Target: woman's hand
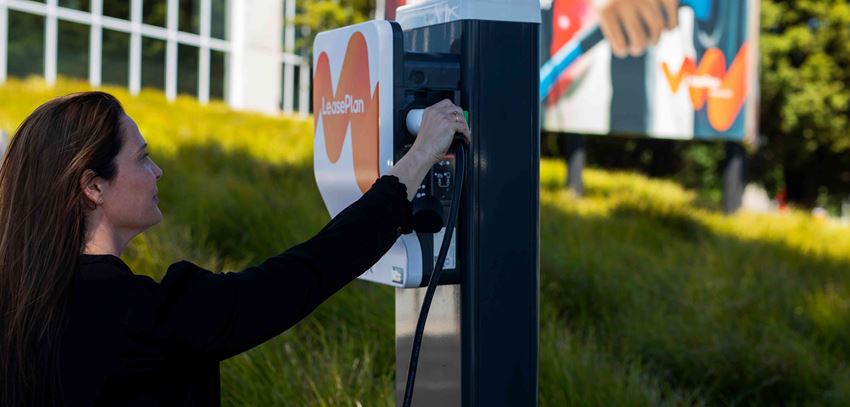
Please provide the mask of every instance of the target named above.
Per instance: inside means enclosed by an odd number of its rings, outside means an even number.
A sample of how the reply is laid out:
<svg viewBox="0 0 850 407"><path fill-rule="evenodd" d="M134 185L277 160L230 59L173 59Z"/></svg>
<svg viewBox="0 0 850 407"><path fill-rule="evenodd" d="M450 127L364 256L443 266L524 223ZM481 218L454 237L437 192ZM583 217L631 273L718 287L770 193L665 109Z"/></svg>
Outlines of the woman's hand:
<svg viewBox="0 0 850 407"><path fill-rule="evenodd" d="M630 55L635 57L643 54L648 47L657 43L661 33L665 29L674 29L678 24L678 10L679 0L593 0L593 4L599 16L601 29L605 37L609 41L613 54L620 58ZM666 15L666 23L662 9Z"/></svg>
<svg viewBox="0 0 850 407"><path fill-rule="evenodd" d="M453 140L456 133L462 134L467 144L471 141L471 134L466 122L462 109L447 99L445 99L425 109L422 116L419 133L410 151L421 152L431 160L429 167L443 159Z"/></svg>
<svg viewBox="0 0 850 407"><path fill-rule="evenodd" d="M419 132L413 145L406 155L391 168L387 175L394 175L406 186L409 200L413 199L425 175L432 166L443 159L453 140L456 133L462 134L467 144L471 143L471 134L461 109L450 101L445 99L425 109L423 113Z"/></svg>

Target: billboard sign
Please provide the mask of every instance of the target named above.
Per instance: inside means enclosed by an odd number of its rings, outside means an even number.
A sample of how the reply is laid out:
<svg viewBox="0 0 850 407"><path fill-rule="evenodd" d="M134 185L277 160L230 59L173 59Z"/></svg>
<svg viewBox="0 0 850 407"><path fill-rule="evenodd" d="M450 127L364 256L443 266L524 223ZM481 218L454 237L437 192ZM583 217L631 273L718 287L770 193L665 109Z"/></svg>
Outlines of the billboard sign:
<svg viewBox="0 0 850 407"><path fill-rule="evenodd" d="M713 139L742 141L755 135L757 122L758 0L682 0L678 9L672 7L677 17L673 22L668 19L663 6L669 0L554 0L543 5L543 27L540 95L544 110L543 127L546 131L604 135L614 134L676 139ZM647 41L640 49L629 48L626 56L611 40L628 43L629 25L642 24ZM653 14L660 17L667 26L657 38L648 38ZM658 10L644 10L646 3L655 6ZM615 12L604 7L618 7Z"/></svg>

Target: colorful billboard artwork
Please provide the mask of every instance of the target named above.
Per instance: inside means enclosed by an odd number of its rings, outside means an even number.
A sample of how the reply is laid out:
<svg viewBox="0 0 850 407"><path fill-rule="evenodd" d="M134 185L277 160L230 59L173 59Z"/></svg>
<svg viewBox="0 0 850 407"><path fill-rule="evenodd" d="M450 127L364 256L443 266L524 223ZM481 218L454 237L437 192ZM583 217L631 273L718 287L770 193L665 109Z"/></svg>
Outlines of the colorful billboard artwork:
<svg viewBox="0 0 850 407"><path fill-rule="evenodd" d="M675 28L662 31L656 43L625 56L622 43L628 40L628 24L637 21L644 29L653 23L643 10L637 15L638 5L620 4L620 30L611 30L610 14L605 14L608 24L602 24L597 8L615 3L647 4L647 0L556 0L542 3L543 17L541 76L541 101L544 105L544 126L545 131L605 135L609 134L632 135L677 139L715 139L739 141L755 136L757 120L757 84L758 0L681 0ZM657 0L659 15L667 21L663 6L669 0ZM613 54L611 42L607 36L617 41L617 57ZM625 11L633 12L637 17L628 15Z"/></svg>

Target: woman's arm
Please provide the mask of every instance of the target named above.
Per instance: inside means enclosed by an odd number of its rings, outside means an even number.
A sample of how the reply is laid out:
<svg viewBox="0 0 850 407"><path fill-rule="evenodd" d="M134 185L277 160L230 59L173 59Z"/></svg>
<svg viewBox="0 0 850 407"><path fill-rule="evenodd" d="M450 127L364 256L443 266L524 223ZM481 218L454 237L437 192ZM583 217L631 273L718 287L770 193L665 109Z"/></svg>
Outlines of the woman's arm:
<svg viewBox="0 0 850 407"><path fill-rule="evenodd" d="M393 177L385 176L380 179L357 201L342 211L311 239L243 271L234 273L212 273L188 262L176 263L170 267L154 295L154 304L143 314L152 326L142 322L139 327L143 334L151 332L173 357L209 360L222 360L247 350L277 335L301 320L325 300L377 262L410 223L410 203L406 198L405 187Z"/></svg>
<svg viewBox="0 0 850 407"><path fill-rule="evenodd" d="M456 132L469 135L464 122L461 127L446 103L442 103L424 114L420 135L407 155L394 166L390 174L379 179L363 196L332 219L322 230L309 240L265 261L258 265L237 273L212 273L187 262L173 264L155 292L153 306L143 313L139 328L143 332L149 332L176 357L222 360L249 349L277 335L301 320L326 299L375 264L389 250L400 234L410 230L411 199L424 175L434 162L442 157Z"/></svg>
<svg viewBox="0 0 850 407"><path fill-rule="evenodd" d="M411 150L391 168L388 174L397 177L402 184L406 186L406 195L408 201L412 201L420 185L426 174L434 164L429 157L420 152Z"/></svg>

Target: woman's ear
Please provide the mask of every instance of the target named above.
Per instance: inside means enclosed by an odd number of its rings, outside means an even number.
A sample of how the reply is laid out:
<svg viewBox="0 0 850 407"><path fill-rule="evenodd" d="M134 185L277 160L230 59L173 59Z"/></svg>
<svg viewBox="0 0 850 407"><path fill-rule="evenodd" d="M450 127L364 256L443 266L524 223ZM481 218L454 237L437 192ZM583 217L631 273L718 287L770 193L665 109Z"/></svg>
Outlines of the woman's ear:
<svg viewBox="0 0 850 407"><path fill-rule="evenodd" d="M91 205L92 209L97 206L103 204L103 190L100 183L103 180L92 170L86 169L80 179L80 187Z"/></svg>

